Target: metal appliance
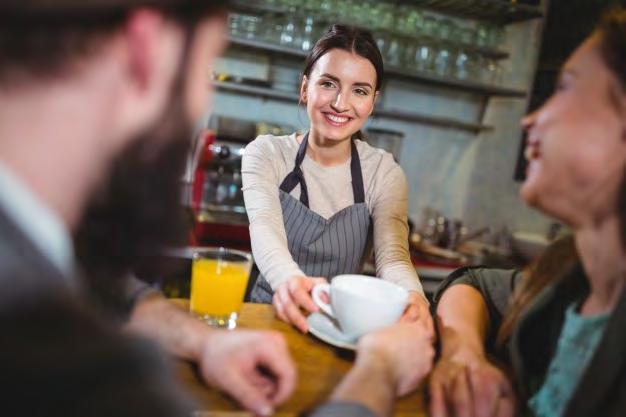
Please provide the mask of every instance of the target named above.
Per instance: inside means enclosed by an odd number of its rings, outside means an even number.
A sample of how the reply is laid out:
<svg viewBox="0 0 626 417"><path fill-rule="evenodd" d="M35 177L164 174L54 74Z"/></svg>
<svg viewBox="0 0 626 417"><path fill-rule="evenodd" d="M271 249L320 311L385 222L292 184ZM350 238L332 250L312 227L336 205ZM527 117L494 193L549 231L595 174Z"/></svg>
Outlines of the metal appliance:
<svg viewBox="0 0 626 417"><path fill-rule="evenodd" d="M188 165L187 176L187 191L185 197L186 202L193 216L192 245L216 245L244 249L249 249L249 242L248 221L244 205L241 180L241 159L244 149L244 145L240 143L216 140L215 134L209 130L205 130L198 138Z"/></svg>
<svg viewBox="0 0 626 417"><path fill-rule="evenodd" d="M249 225L243 198L241 172L241 162L246 144L261 134L269 134L280 135L293 130L289 127L217 116L210 119L209 127L198 136L194 144L187 168L185 201L193 216L193 226L192 245L217 245L250 251Z"/></svg>

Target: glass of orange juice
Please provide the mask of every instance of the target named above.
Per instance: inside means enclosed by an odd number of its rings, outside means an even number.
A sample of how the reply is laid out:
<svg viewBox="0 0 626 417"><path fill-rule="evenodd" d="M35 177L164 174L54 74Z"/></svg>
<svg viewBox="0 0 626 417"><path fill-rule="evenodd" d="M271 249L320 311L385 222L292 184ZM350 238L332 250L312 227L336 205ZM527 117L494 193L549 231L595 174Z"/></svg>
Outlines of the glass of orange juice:
<svg viewBox="0 0 626 417"><path fill-rule="evenodd" d="M236 327L236 320L243 301L252 265L252 257L249 253L223 248L203 248L195 252L192 263L190 309L192 313L210 325L217 327L232 329Z"/></svg>

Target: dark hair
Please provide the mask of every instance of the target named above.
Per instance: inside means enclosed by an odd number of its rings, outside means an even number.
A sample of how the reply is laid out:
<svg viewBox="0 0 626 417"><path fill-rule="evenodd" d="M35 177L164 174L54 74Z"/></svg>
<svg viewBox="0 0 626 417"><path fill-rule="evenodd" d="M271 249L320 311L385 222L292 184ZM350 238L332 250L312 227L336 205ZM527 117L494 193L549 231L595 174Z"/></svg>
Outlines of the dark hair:
<svg viewBox="0 0 626 417"><path fill-rule="evenodd" d="M626 10L622 7L616 7L607 11L603 16L597 29L601 36L601 54L605 62L620 82L623 92L626 92Z"/></svg>
<svg viewBox="0 0 626 417"><path fill-rule="evenodd" d="M495 343L497 348L503 348L511 336L519 318L526 308L546 287L563 279L574 267L579 260L573 235L569 235L552 242L538 260L532 264L515 289L508 311L502 321L497 333Z"/></svg>
<svg viewBox="0 0 626 417"><path fill-rule="evenodd" d="M601 37L601 44L600 48L601 54L606 64L615 75L619 81L621 86L621 94L626 93L626 10L622 7L615 7L606 12L601 21L597 29ZM618 197L618 212L620 220L620 234L623 248L626 248L626 168L623 173L622 181ZM623 110L622 100L620 100L620 94L614 91L610 91L611 97L618 108Z"/></svg>
<svg viewBox="0 0 626 417"><path fill-rule="evenodd" d="M381 89L384 75L384 68L383 59L379 49L372 35L369 31L355 27L345 25L335 24L318 40L306 58L303 72L303 76L309 76L316 62L324 55L332 49L340 49L354 53L370 61L374 67L377 75L376 86L377 91Z"/></svg>
<svg viewBox="0 0 626 417"><path fill-rule="evenodd" d="M63 75L79 59L94 53L103 45L102 41L122 26L129 12L140 7L148 7L158 10L168 18L176 21L191 31L199 21L208 16L224 11L228 0L203 1L197 0L183 0L178 2L169 0L110 0L88 1L63 0L59 1L35 0L26 0L14 1L0 0L0 85L7 85L36 79L53 78Z"/></svg>

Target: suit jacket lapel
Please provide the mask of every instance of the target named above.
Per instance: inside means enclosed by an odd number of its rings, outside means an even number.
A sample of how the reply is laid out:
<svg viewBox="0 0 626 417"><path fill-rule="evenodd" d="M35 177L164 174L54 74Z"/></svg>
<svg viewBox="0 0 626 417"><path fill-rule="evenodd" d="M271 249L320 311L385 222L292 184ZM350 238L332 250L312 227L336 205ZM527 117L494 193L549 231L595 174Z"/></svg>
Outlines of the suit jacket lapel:
<svg viewBox="0 0 626 417"><path fill-rule="evenodd" d="M12 269L19 271L22 276L26 275L31 276L33 280L39 277L48 281L52 280L68 287L74 277L66 277L56 266L53 262L41 252L29 238L9 217L1 208L0 210L0 247L4 248L0 254L0 270Z"/></svg>

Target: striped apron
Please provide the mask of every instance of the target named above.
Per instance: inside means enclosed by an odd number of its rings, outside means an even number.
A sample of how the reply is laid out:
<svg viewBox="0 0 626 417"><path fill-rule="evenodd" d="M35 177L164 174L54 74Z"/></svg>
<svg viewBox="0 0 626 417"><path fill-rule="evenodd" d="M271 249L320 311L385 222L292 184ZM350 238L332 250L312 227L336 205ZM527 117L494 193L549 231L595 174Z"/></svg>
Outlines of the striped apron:
<svg viewBox="0 0 626 417"><path fill-rule="evenodd" d="M351 141L351 173L354 204L343 209L326 219L309 209L308 191L301 167L308 145L308 132L303 139L296 157L294 170L286 176L280 186L279 195L282 210L283 220L288 242L288 248L294 260L307 276L332 278L336 275L359 272L369 238L371 221L366 204L362 173L359 156L354 141ZM273 290L263 276L259 275L251 293L250 301L258 303L272 303ZM289 194L298 185L300 185L300 200L295 198Z"/></svg>

